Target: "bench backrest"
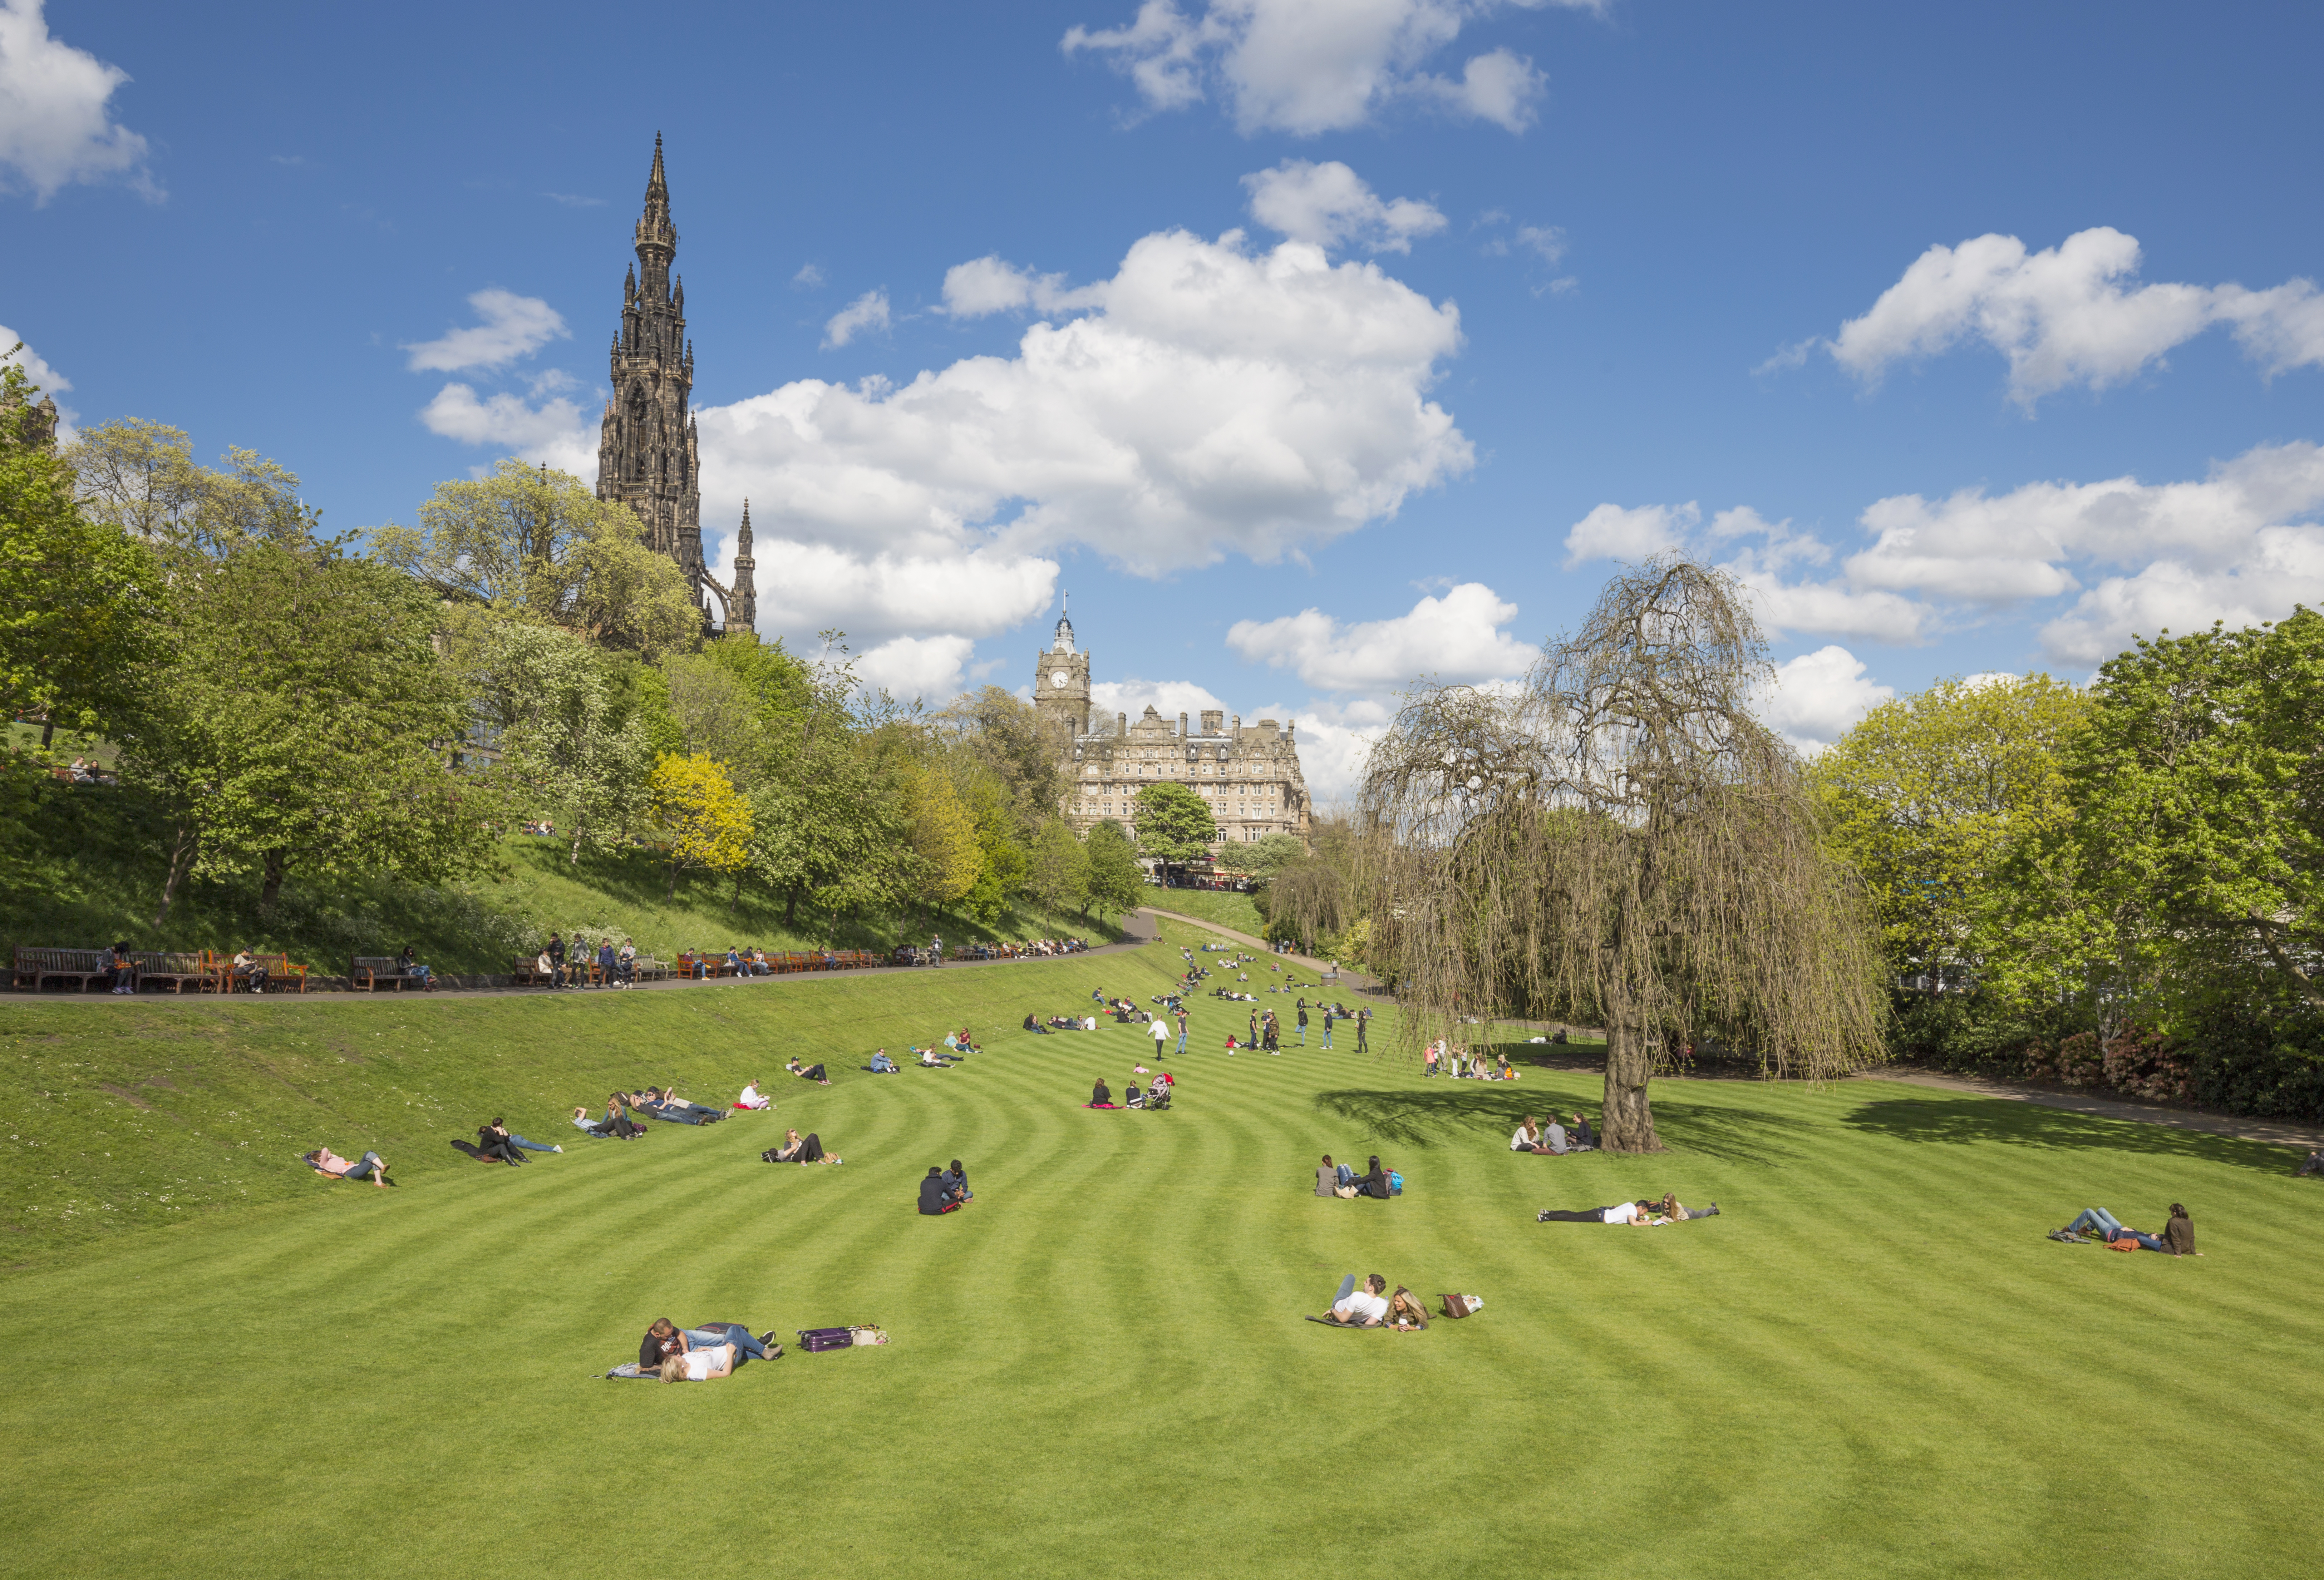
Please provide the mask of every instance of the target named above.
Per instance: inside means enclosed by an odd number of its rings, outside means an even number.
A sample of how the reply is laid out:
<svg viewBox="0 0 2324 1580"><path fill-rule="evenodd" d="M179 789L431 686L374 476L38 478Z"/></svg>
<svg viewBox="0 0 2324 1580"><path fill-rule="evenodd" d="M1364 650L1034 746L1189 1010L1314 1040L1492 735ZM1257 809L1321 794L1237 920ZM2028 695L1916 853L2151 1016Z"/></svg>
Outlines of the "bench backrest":
<svg viewBox="0 0 2324 1580"><path fill-rule="evenodd" d="M142 970L160 974L197 974L208 969L206 952L134 951L131 958Z"/></svg>
<svg viewBox="0 0 2324 1580"><path fill-rule="evenodd" d="M16 946L14 952L16 966L71 972L110 969L111 956L109 951L97 950Z"/></svg>
<svg viewBox="0 0 2324 1580"><path fill-rule="evenodd" d="M351 961L356 972L370 971L375 973L383 973L400 969L400 962L397 957L372 957L354 956ZM283 960L282 956L264 956L254 955L254 960L271 961Z"/></svg>

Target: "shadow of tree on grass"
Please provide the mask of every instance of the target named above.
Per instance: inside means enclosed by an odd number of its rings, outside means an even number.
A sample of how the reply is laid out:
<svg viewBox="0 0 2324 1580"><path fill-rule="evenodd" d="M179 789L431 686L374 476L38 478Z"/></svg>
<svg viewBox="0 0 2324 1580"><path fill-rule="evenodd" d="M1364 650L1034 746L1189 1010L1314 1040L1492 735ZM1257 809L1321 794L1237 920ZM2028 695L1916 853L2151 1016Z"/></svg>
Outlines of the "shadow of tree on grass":
<svg viewBox="0 0 2324 1580"><path fill-rule="evenodd" d="M1869 1100L1840 1118L1848 1129L1916 1144L1964 1144L1988 1143L2050 1149L2087 1150L2199 1159L2269 1172L2291 1172L2298 1155L2285 1147L2144 1121L2080 1114L2031 1103L1968 1095L1932 1095L1923 1098L1886 1097Z"/></svg>
<svg viewBox="0 0 2324 1580"><path fill-rule="evenodd" d="M1316 1092L1311 1102L1316 1111L1358 1125L1368 1134L1397 1145L1425 1150L1439 1143L1473 1146L1484 1136L1501 1146L1528 1114L1545 1119L1555 1107L1561 1118L1570 1117L1572 1097L1524 1091L1501 1082L1448 1081L1425 1090L1342 1089ZM1773 1116L1659 1099L1653 1104L1656 1130L1668 1148L1738 1162L1774 1164L1795 1153L1778 1140L1786 1127Z"/></svg>

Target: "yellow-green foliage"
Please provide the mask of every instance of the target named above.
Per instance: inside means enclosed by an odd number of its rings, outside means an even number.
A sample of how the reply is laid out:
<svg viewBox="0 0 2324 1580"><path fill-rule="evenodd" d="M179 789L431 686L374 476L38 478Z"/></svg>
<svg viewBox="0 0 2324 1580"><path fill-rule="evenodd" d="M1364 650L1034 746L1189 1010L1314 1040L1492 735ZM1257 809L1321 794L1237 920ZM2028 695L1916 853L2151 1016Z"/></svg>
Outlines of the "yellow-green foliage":
<svg viewBox="0 0 2324 1580"><path fill-rule="evenodd" d="M703 753L685 757L667 753L659 759L650 782L651 815L667 845L673 875L685 868L697 867L715 872L733 872L746 864L753 821L750 803L737 792L724 767Z"/></svg>
<svg viewBox="0 0 2324 1580"><path fill-rule="evenodd" d="M1877 707L1813 763L1812 775L1829 819L1830 841L1863 877L1877 904L1889 959L1895 967L1941 968L1972 955L1990 876L2016 841L2043 837L2071 819L2061 752L2089 711L2086 696L2068 683L2039 675L1951 680Z"/></svg>

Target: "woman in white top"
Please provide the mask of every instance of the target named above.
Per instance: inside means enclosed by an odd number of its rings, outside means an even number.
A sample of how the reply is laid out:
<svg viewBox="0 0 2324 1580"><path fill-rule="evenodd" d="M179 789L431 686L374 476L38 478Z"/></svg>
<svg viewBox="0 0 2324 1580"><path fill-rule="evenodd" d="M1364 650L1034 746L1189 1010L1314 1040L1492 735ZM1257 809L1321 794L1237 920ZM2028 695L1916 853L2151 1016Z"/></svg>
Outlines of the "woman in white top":
<svg viewBox="0 0 2324 1580"><path fill-rule="evenodd" d="M760 1093L755 1079L744 1088L736 1101L736 1107L750 1110L762 1110L773 1107L771 1099Z"/></svg>
<svg viewBox="0 0 2324 1580"><path fill-rule="evenodd" d="M666 1359L660 1368L660 1380L665 1382L715 1380L732 1375L738 1352L733 1344L720 1344L692 1348Z"/></svg>
<svg viewBox="0 0 2324 1580"><path fill-rule="evenodd" d="M1509 1148L1514 1152L1524 1153L1549 1153L1554 1150L1540 1130L1535 1116L1527 1116L1520 1127L1513 1134Z"/></svg>

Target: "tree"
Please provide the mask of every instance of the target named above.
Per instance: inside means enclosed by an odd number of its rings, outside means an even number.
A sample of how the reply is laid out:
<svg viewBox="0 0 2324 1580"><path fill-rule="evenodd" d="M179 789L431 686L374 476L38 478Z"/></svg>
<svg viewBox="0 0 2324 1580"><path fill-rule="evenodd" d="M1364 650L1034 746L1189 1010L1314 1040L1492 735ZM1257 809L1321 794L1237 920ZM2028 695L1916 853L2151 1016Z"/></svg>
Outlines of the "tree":
<svg viewBox="0 0 2324 1580"><path fill-rule="evenodd" d="M2071 821L2062 754L2089 710L2087 696L2071 685L2038 675L1947 681L1876 708L1812 764L1809 774L1828 815L1831 844L1860 873L1880 914L1891 969L1902 973L1965 969L1987 952L1984 926L2004 861L2019 842L2048 839Z"/></svg>
<svg viewBox="0 0 2324 1580"><path fill-rule="evenodd" d="M1236 850L1237 864L1246 872L1262 881L1271 880L1281 869L1307 859L1310 854L1307 844L1296 835L1278 832L1268 834L1257 841Z"/></svg>
<svg viewBox="0 0 2324 1580"><path fill-rule="evenodd" d="M1210 805L1190 787L1173 781L1163 781L1143 787L1135 798L1138 853L1151 859L1172 862L1185 861L1207 856L1219 836Z"/></svg>
<svg viewBox="0 0 2324 1580"><path fill-rule="evenodd" d="M219 876L258 868L261 911L272 911L287 874L387 873L430 881L475 868L488 859L496 813L484 785L452 771L449 753L468 722L466 686L436 650L438 603L424 589L386 568L310 541L298 547L259 537L240 541L217 560L188 558L173 572L162 636L169 660L146 688L151 702L118 727L126 776L155 795L176 830L159 911L165 914L178 884L193 871Z"/></svg>
<svg viewBox="0 0 2324 1580"><path fill-rule="evenodd" d="M1056 913L1085 904L1090 881L1090 859L1085 847L1061 817L1054 817L1041 826L1030 851L1028 886L1048 912Z"/></svg>
<svg viewBox="0 0 2324 1580"><path fill-rule="evenodd" d="M1733 576L1680 558L1657 558L1607 585L1581 630L1550 648L1519 688L1506 696L1452 685L1416 691L1368 760L1360 806L1375 834L1374 961L1386 952L1413 1028L1451 1031L1467 1015L1580 1016L1601 1021L1608 1032L1602 1132L1611 1151L1660 1151L1647 1095L1653 1071L1678 1038L1716 1035L1756 1054L1767 1072L1828 1075L1871 1060L1880 1052L1881 1001L1876 923L1858 884L1820 847L1817 810L1796 756L1751 715L1750 698L1770 675L1763 641Z"/></svg>
<svg viewBox="0 0 2324 1580"><path fill-rule="evenodd" d="M115 525L88 519L76 504L76 477L69 465L29 430L34 392L20 365L0 365L0 719L36 714L75 730L92 730L146 691L160 660L152 638L161 583L152 556Z"/></svg>
<svg viewBox="0 0 2324 1580"><path fill-rule="evenodd" d="M315 537L319 513L304 505L296 473L242 447L228 447L224 473L204 467L191 460L189 439L182 430L142 419L124 418L86 432L61 454L75 473L83 510L92 520L113 528L171 556L218 557L245 540L264 539L299 549Z"/></svg>
<svg viewBox="0 0 2324 1580"><path fill-rule="evenodd" d="M420 528L386 525L370 531L374 556L426 582L448 597L485 603L568 627L595 642L655 654L689 646L699 636L704 618L684 575L669 558L650 549L634 513L624 504L599 500L586 484L570 474L505 458L490 477L441 482L420 509Z"/></svg>
<svg viewBox="0 0 2324 1580"><path fill-rule="evenodd" d="M915 765L904 776L903 787L914 850L918 859L920 895L939 909L963 899L973 890L982 872L983 859L975 816L956 794L948 777L939 771Z"/></svg>
<svg viewBox="0 0 2324 1580"><path fill-rule="evenodd" d="M2022 891L2014 938L2027 950L2030 988L2103 987L2115 1008L2166 1023L2193 1000L2226 997L2250 1007L2290 1002L2324 1007L2324 616L2301 607L2277 624L2143 641L2103 666L2093 684L2086 727L2070 739L2063 772L2074 820L2031 844L2013 875Z"/></svg>
<svg viewBox="0 0 2324 1580"><path fill-rule="evenodd" d="M1127 914L1141 904L1144 875L1129 838L1118 822L1108 819L1091 828L1084 843L1087 860L1086 906L1100 913Z"/></svg>
<svg viewBox="0 0 2324 1580"><path fill-rule="evenodd" d="M753 819L750 804L739 794L723 767L703 753L687 756L667 754L658 760L649 782L651 815L663 842L671 874L668 895L673 898L680 872L695 868L720 873L734 871L747 863Z"/></svg>
<svg viewBox="0 0 2324 1580"><path fill-rule="evenodd" d="M602 659L572 633L522 620L492 620L476 648L471 679L481 716L500 736L502 774L522 811L558 823L569 845L569 860L576 865L584 845L610 850L624 843L647 813L648 779L657 758L645 718L636 707L626 707Z"/></svg>

